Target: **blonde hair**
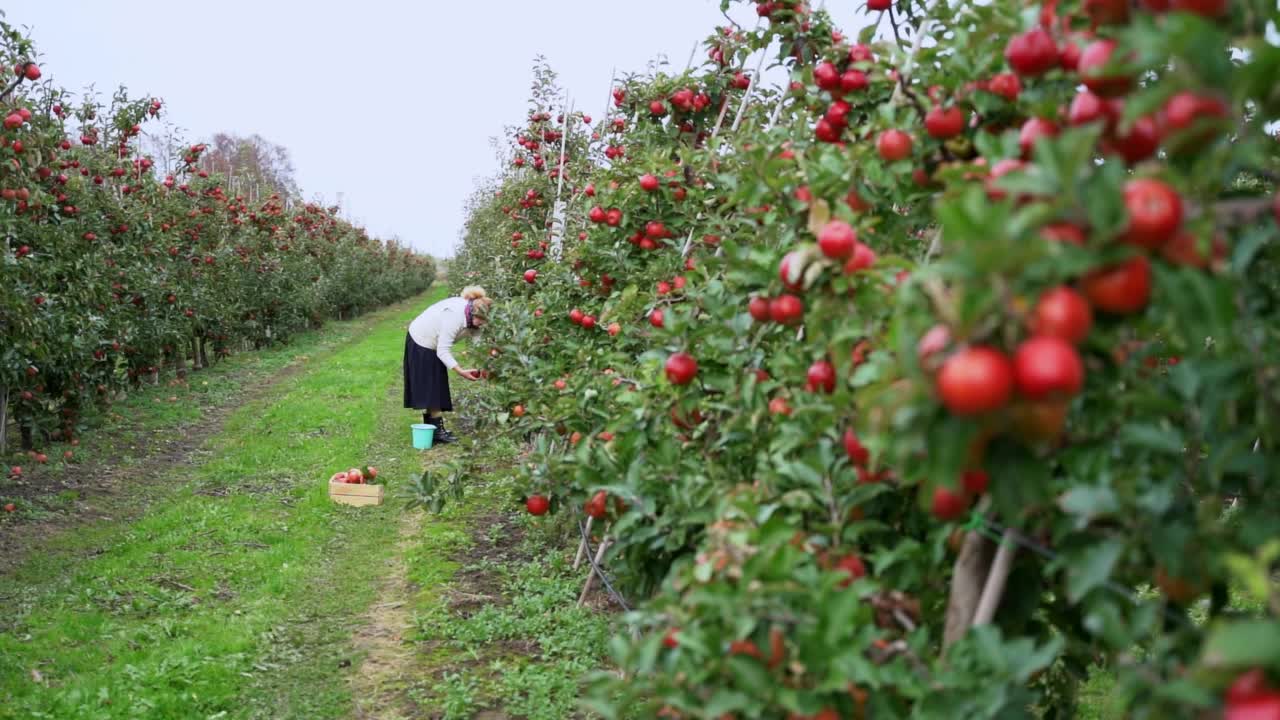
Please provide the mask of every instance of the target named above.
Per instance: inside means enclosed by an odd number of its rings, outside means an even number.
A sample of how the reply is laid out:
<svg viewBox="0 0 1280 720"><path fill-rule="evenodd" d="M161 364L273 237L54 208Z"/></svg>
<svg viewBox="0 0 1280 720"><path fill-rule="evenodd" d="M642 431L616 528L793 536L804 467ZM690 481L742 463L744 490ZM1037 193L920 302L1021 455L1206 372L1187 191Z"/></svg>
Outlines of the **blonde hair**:
<svg viewBox="0 0 1280 720"><path fill-rule="evenodd" d="M461 298L472 302L472 314L477 317L486 318L493 301L487 294L484 288L477 286L468 286L461 291Z"/></svg>

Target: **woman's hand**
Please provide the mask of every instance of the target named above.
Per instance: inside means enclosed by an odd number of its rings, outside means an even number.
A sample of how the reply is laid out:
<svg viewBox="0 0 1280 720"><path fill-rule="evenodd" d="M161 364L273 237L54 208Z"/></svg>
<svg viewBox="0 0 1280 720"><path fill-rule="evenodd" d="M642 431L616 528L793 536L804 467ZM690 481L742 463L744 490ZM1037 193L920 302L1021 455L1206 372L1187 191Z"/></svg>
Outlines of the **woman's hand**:
<svg viewBox="0 0 1280 720"><path fill-rule="evenodd" d="M456 369L461 376L472 381L480 380L480 373L474 369L464 369L459 366Z"/></svg>

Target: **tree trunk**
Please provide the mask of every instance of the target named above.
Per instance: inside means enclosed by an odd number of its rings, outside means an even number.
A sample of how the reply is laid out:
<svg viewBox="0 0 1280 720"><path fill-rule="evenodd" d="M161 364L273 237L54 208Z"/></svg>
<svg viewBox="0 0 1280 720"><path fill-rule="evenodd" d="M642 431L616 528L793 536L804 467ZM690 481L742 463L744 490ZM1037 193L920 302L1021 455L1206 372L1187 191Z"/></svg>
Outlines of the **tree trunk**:
<svg viewBox="0 0 1280 720"><path fill-rule="evenodd" d="M191 357L193 370L199 370L203 368L200 352L199 343L199 338L197 334L193 334L191 338Z"/></svg>
<svg viewBox="0 0 1280 720"><path fill-rule="evenodd" d="M207 352L207 339L202 335L198 339L200 363L202 367L207 368L211 366Z"/></svg>
<svg viewBox="0 0 1280 720"><path fill-rule="evenodd" d="M31 426L25 422L19 421L21 441L21 451L29 451L34 449L33 434Z"/></svg>

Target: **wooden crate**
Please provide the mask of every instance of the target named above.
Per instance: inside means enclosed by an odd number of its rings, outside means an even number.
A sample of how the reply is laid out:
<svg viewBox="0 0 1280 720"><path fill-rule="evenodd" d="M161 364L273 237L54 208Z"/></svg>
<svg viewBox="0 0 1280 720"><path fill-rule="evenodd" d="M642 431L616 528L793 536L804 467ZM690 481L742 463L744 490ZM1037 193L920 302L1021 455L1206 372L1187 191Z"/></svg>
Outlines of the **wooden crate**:
<svg viewBox="0 0 1280 720"><path fill-rule="evenodd" d="M329 482L329 494L332 500L338 503L354 506L375 506L381 504L384 496L384 485L378 484L353 484Z"/></svg>

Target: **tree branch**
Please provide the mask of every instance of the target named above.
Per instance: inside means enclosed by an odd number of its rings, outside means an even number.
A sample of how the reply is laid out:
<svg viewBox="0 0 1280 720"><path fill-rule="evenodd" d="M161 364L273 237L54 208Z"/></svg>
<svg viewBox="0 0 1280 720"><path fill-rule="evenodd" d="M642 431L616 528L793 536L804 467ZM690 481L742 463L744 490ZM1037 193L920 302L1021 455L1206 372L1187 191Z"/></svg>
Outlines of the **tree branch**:
<svg viewBox="0 0 1280 720"><path fill-rule="evenodd" d="M23 82L25 76L19 75L15 80L0 93L0 101L7 100L9 95Z"/></svg>
<svg viewBox="0 0 1280 720"><path fill-rule="evenodd" d="M1215 216L1219 226L1226 227L1233 227L1250 224L1254 222L1271 210L1275 201L1273 197L1246 198L1223 200L1208 206L1208 210ZM1196 217L1205 213L1205 207L1193 205L1188 210L1189 217Z"/></svg>
<svg viewBox="0 0 1280 720"><path fill-rule="evenodd" d="M728 14L726 10L722 6L721 11L722 14L731 25L739 31L742 31L742 27L730 16Z"/></svg>

